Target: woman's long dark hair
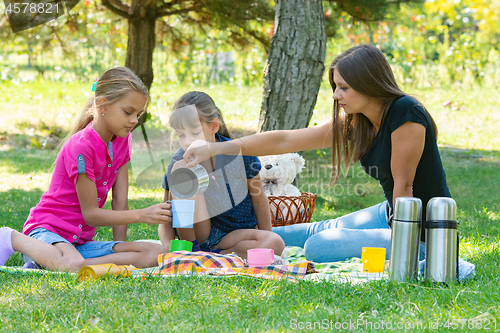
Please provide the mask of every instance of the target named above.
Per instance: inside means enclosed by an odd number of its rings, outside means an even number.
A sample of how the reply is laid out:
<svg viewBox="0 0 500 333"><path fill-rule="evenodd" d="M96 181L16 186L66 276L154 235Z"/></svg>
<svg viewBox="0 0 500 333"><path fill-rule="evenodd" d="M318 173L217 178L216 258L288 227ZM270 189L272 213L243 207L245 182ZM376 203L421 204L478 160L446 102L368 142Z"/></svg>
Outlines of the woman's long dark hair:
<svg viewBox="0 0 500 333"><path fill-rule="evenodd" d="M382 121L384 121L385 113L393 100L398 97L405 94L398 86L391 68L383 53L373 45L359 45L348 50L336 58L329 67L329 81L334 93L335 91L334 72L335 68L348 85L357 92L377 100L382 104ZM343 166L347 169L361 158L370 149L376 134L373 124L362 113L346 114L343 120L339 117L339 102L334 99L333 110L333 125L332 163L333 167L331 181L332 185L337 181L343 158ZM431 120L436 138L438 133L438 129L431 115L427 112Z"/></svg>

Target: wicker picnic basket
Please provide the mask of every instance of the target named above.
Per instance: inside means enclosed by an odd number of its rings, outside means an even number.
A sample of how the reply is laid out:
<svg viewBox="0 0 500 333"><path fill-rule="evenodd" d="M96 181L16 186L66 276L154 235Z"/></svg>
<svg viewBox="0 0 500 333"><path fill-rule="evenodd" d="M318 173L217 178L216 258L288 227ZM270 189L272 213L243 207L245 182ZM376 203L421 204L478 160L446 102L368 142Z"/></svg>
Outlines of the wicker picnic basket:
<svg viewBox="0 0 500 333"><path fill-rule="evenodd" d="M317 195L313 193L302 192L300 196L268 196L272 222L272 226L274 227L290 225L300 223L306 223L310 222L314 208Z"/></svg>

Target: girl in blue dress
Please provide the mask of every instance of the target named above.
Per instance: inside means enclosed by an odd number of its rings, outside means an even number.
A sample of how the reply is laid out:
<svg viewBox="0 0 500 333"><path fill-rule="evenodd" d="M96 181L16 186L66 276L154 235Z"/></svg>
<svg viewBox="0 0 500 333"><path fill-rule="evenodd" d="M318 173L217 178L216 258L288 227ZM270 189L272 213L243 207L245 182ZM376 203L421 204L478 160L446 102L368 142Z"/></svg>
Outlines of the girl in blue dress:
<svg viewBox="0 0 500 333"><path fill-rule="evenodd" d="M195 222L193 228L177 228L178 238L193 242L193 252L200 249L224 254L234 252L242 258L246 258L248 249L259 248L273 249L275 254L280 255L285 247L284 242L278 234L272 232L269 204L267 197L264 193L259 173L262 165L257 157L240 155L219 155L200 163L207 171L210 177L209 186L204 193L194 197L195 203ZM233 137L224 122L221 112L210 96L203 92L193 91L185 94L175 103L168 121L179 139L181 147L174 155L167 169L162 185L165 190L165 201L172 199L169 183L169 176L175 169L185 166L183 154L193 141L200 140L207 143L224 142L232 142ZM159 235L162 243L168 252L170 240L176 236L170 224L159 225Z"/></svg>

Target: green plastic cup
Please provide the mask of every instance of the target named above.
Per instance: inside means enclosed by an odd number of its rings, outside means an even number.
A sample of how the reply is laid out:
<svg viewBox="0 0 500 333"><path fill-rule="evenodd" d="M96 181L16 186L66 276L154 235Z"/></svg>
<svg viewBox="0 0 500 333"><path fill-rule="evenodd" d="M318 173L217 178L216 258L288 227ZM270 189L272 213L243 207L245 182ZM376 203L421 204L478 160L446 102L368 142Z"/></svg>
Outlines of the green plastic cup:
<svg viewBox="0 0 500 333"><path fill-rule="evenodd" d="M189 241L187 241L175 239L176 240L171 240L170 245L170 252L179 251L187 251L191 252L192 250L193 243Z"/></svg>

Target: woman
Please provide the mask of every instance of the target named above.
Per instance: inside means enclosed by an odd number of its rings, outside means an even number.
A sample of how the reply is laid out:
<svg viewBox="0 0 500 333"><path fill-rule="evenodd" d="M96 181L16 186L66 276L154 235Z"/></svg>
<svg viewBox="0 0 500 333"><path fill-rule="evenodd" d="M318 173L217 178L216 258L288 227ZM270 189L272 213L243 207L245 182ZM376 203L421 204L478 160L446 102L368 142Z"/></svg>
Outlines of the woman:
<svg viewBox="0 0 500 333"><path fill-rule="evenodd" d="M390 227L394 201L399 196L417 197L422 200L424 220L426 203L433 197L450 197L436 141L437 127L431 116L420 102L401 91L396 82L391 67L381 51L372 45L359 45L348 50L334 60L329 68L329 80L333 90L333 118L319 125L303 129L260 133L229 142L210 144L207 150L206 142L195 141L183 156L190 167L217 154L237 154L241 151L245 155L258 156L332 147L333 183L337 180L341 162L347 168L359 160L365 171L372 177L380 181L387 201L378 205L332 220L300 225L273 228L283 239L286 245L304 246L306 258L318 262L343 260L351 256L361 257L361 247L372 246L390 248Z"/></svg>

